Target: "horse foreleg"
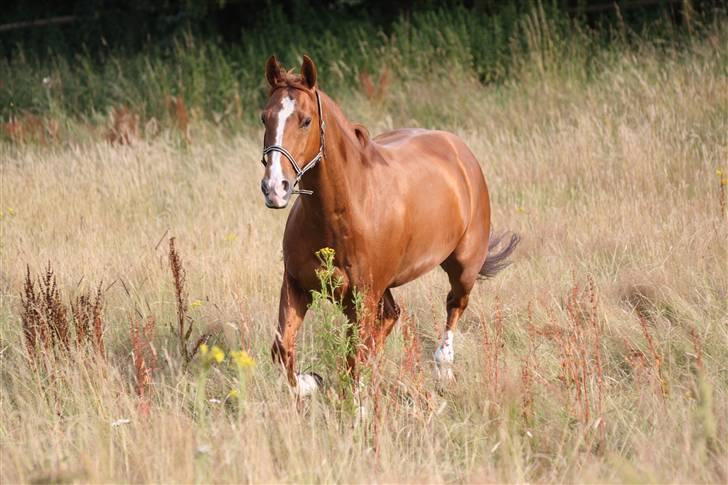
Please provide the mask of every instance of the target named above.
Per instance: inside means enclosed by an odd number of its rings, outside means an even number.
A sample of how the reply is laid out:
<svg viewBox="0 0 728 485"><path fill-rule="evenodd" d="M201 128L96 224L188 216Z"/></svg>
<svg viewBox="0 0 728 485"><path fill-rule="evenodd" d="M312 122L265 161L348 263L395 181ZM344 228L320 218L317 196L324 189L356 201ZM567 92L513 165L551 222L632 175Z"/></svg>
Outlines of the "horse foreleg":
<svg viewBox="0 0 728 485"><path fill-rule="evenodd" d="M400 315L400 309L394 299L390 289L386 289L381 298L371 297L366 298L358 312L351 304L346 311L347 317L354 324L350 330L350 339L358 332L357 345L351 350L347 360L350 373L358 382L359 372L359 364L366 364L383 349L386 338L390 334Z"/></svg>
<svg viewBox="0 0 728 485"><path fill-rule="evenodd" d="M346 312L348 319L354 324L349 329L349 336L354 337L358 332L358 338L355 346L351 348L347 361L354 387L353 391L357 405L357 417L360 422L366 421L369 413L369 396L365 384L360 378L361 365L373 365L377 354L383 349L384 341L392 329L398 319L400 311L389 289L388 289L379 297L370 294L366 296L360 308L355 308L352 301Z"/></svg>
<svg viewBox="0 0 728 485"><path fill-rule="evenodd" d="M271 351L274 362L280 363L284 368L289 384L294 387L299 396L310 394L317 388L319 384L317 376L305 374L296 374L295 369L295 354L296 336L304 319L310 300L310 295L302 289L284 271L284 278L281 290L279 309L279 326Z"/></svg>
<svg viewBox="0 0 728 485"><path fill-rule="evenodd" d="M347 360L349 371L354 381L359 382L360 365L366 364L379 349L381 338L381 329L383 301L383 296L367 294L358 309L354 304L353 298L346 309L346 316L352 324L349 331L349 335L354 344L349 353Z"/></svg>

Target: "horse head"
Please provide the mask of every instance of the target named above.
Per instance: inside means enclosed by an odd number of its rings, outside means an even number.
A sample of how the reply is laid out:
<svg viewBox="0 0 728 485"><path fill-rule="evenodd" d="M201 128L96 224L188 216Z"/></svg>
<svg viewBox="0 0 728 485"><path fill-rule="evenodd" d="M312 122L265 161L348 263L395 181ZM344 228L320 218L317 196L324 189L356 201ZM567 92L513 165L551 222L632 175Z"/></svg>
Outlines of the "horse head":
<svg viewBox="0 0 728 485"><path fill-rule="evenodd" d="M320 99L317 89L317 72L315 64L309 57L304 55L300 74L294 74L290 71L284 71L273 55L268 59L265 70L267 81L270 87L270 96L266 105L261 114L261 120L265 128L262 163L266 167L261 186L267 208L285 208L293 193L311 193L296 188L302 176L322 159L324 150L324 125Z"/></svg>

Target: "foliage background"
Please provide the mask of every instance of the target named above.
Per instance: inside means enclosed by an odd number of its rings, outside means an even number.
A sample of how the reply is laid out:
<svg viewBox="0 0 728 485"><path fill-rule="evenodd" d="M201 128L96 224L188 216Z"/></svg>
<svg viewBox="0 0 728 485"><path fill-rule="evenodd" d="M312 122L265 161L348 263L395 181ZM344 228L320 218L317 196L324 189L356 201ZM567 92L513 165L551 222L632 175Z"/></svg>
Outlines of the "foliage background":
<svg viewBox="0 0 728 485"><path fill-rule="evenodd" d="M73 22L0 30L0 116L7 121L22 112L63 114L96 122L114 106L129 105L145 119L167 116L166 96L176 96L208 118L228 110L233 102L248 122L255 121L257 108L265 97L260 65L273 52L289 67L297 63L305 52L317 60L325 87L332 95L343 95L360 82L362 72L375 75L385 69L400 78L419 77L429 71L447 72L456 69L473 75L481 84L503 83L512 78L526 52L541 51L541 63L555 69L572 55L578 55L575 74L587 78L595 74L604 55L617 44L629 48L645 38L656 45L667 45L688 39L677 31L688 33L719 15L719 2L661 1L634 3L510 1L439 2L331 1L310 3L305 1L274 2L257 0L215 1L116 2L107 0L87 0L70 2L22 1L0 12L0 24L70 16ZM548 31L539 31L539 25L548 19ZM529 21L526 17L535 11L537 16Z"/></svg>

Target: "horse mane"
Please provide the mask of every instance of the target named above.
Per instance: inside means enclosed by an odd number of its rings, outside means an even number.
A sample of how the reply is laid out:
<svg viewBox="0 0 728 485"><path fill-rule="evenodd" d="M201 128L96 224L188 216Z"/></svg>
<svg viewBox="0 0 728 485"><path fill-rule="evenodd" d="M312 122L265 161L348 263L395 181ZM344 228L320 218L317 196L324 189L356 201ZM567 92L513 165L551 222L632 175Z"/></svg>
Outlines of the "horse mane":
<svg viewBox="0 0 728 485"><path fill-rule="evenodd" d="M339 105L324 92L320 91L322 95L322 99L326 99L330 103L326 109L336 118L340 120L342 127L353 142L357 143L362 151L366 156L362 158L365 164L389 164L380 154L375 143L372 143L368 128L363 124L351 122L346 116Z"/></svg>

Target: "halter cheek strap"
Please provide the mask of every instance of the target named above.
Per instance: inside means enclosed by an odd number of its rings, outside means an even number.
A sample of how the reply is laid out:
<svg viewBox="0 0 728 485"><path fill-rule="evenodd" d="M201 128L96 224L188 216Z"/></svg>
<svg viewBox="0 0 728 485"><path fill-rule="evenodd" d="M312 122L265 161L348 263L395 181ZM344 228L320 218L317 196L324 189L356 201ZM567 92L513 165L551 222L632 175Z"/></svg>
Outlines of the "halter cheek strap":
<svg viewBox="0 0 728 485"><path fill-rule="evenodd" d="M323 119L322 107L318 90L315 91L318 111L320 132L320 147L318 153L302 167L300 165L289 151L281 145L274 144L264 147L262 161L263 165L267 165L265 158L267 154L274 152L278 152L287 158L296 173L296 178L293 185L292 194L299 194L312 195L314 191L296 188L304 174L308 171L313 168L323 159L325 147L325 123Z"/></svg>

